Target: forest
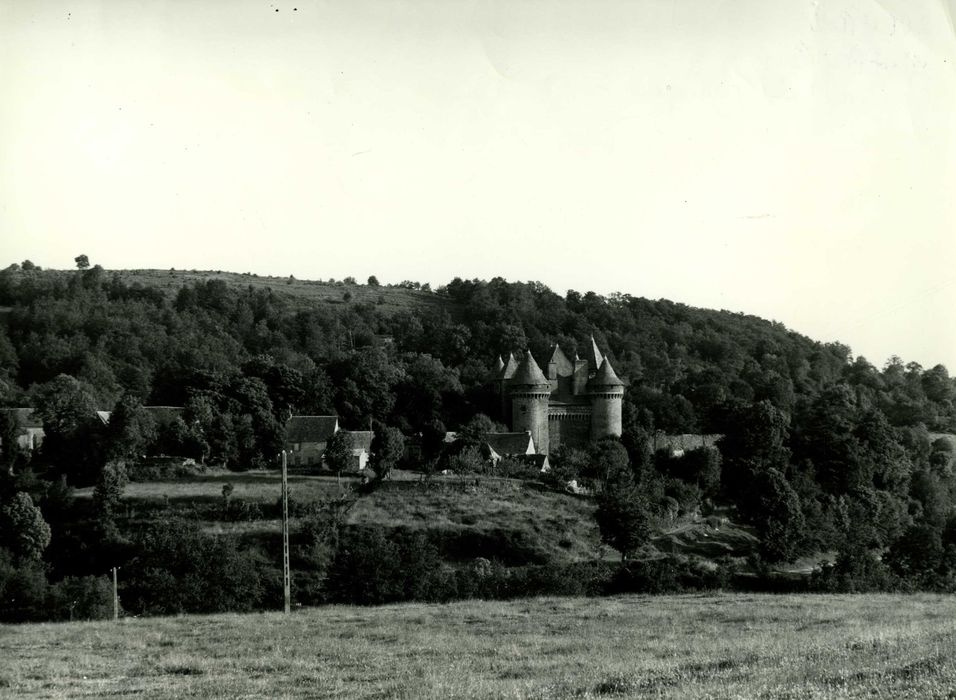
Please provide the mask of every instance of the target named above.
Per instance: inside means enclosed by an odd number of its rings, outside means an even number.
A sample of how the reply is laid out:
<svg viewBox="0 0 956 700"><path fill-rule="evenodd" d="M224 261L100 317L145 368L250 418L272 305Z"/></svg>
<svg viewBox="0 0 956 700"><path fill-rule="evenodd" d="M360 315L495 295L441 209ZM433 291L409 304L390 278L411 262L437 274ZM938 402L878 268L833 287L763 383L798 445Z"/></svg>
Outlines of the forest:
<svg viewBox="0 0 956 700"><path fill-rule="evenodd" d="M956 440L956 382L942 365L927 368L895 358L878 368L843 344L818 342L758 317L618 294L568 291L563 297L540 283L456 279L434 290L409 281L393 287L350 279L319 283L333 291L322 302L302 303L279 278L269 286L200 279L161 287L126 279L78 256L76 271L45 271L28 260L0 271L0 407L32 407L46 434L39 451L18 449L16 413L0 411L0 619L19 620L102 614L109 587L101 572L120 562L131 571L123 606L138 613L259 608L277 584L274 562L253 546L175 522L136 523L119 517L124 487L149 456L174 455L235 472L272 467L290 414L337 414L344 428L376 428L380 477L401 460L388 435L422 442L421 463L403 466L428 474L446 467L483 472L466 439L497 420L489 379L496 357L526 349L544 359L555 342L570 354L592 335L627 384L622 437L552 455L551 485L573 479L592 486L602 539L621 553L620 565L601 564L591 591L671 588L690 576L676 562L641 561L640 548L663 513L700 514L724 506L759 536L750 568L769 582L773 565L818 552L833 552L832 560L795 585L815 590L956 590ZM430 545L406 534L340 530L332 503L310 511L300 536L314 554L315 588L307 602L345 599L357 602L480 596L502 597L567 588L568 572L540 568L502 574L437 568ZM651 449L653 435L720 433L718 448L671 455ZM357 594L354 576L373 559L393 561L388 580ZM181 417L158 426L142 406L183 406ZM385 302L397 286L420 295L423 303L398 306ZM447 430L462 431L466 443L446 450L440 440ZM93 486L90 508L78 508L73 489ZM732 585L712 572L686 585ZM95 411L113 412L107 425Z"/></svg>

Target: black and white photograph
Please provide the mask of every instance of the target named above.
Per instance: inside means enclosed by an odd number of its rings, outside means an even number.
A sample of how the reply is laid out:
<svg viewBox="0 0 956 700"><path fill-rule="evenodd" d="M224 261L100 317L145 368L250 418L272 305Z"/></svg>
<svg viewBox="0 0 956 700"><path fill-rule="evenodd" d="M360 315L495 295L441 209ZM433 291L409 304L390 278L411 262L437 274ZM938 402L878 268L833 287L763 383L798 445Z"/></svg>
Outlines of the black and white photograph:
<svg viewBox="0 0 956 700"><path fill-rule="evenodd" d="M247 698L355 700L808 700L956 698L956 128L956 0L0 0L0 700Z"/></svg>

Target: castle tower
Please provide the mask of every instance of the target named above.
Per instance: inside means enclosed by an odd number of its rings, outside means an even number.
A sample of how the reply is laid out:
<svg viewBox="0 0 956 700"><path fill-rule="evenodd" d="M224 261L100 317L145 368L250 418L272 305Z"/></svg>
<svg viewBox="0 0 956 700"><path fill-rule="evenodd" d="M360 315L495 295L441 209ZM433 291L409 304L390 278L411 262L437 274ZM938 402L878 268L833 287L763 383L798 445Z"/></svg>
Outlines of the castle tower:
<svg viewBox="0 0 956 700"><path fill-rule="evenodd" d="M537 453L547 455L549 449L548 408L551 386L549 382L528 350L508 383L512 409L512 430L516 432L530 432L534 442Z"/></svg>
<svg viewBox="0 0 956 700"><path fill-rule="evenodd" d="M496 374L494 380L494 389L500 401L500 416L505 422L510 424L511 420L510 413L510 403L508 395L508 383L516 372L518 365L512 353L509 353L507 361L502 361L500 355L496 364Z"/></svg>
<svg viewBox="0 0 956 700"><path fill-rule="evenodd" d="M591 425L591 441L596 440L609 435L620 436L622 432L622 402L624 391L624 382L619 379L612 367L609 360L605 357L597 372L588 382L587 387L592 406Z"/></svg>

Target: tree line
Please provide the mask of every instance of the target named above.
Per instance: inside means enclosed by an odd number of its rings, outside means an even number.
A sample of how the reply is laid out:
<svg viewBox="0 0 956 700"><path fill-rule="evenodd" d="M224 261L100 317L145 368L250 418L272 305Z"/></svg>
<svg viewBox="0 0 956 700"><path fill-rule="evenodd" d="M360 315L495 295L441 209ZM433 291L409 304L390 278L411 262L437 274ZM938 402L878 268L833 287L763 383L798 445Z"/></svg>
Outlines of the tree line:
<svg viewBox="0 0 956 700"><path fill-rule="evenodd" d="M321 303L305 309L281 290L234 286L217 279L184 284L172 297L157 287L129 284L80 256L76 272L53 273L25 263L0 271L0 405L33 407L47 434L41 450L31 455L15 448L17 427L7 413L0 420L3 468L0 508L5 525L0 564L7 589L71 550L90 552L84 571L58 564L43 595L56 597L65 581L94 601L102 583L83 578L110 557L109 548L91 542L119 543L112 525L128 467L145 455L173 454L238 470L262 466L280 449L284 423L291 414L337 414L348 429L375 426L379 450L396 458L403 436L420 439L424 468L483 469L476 436L494 424L495 399L487 381L496 356L528 347L543 362L556 341L570 354L592 334L628 383L622 439L553 455L554 478L576 479L595 488L604 538L628 559L647 541L649 521L718 503L729 504L760 535L758 566L793 560L813 552L834 551L834 560L814 580L823 589L910 587L951 590L956 562L953 443L942 434L956 432L956 384L942 365L927 369L893 358L880 369L837 343L820 343L755 317L621 295L556 294L542 284L456 279L433 293L442 303L390 312L376 303ZM719 452L703 450L678 457L652 452L656 433L721 433ZM95 485L94 517L81 528L67 519L70 487ZM144 405L183 407L173 420L156 422ZM440 437L453 428L465 437L454 453L444 448ZM238 569L264 572L255 556ZM113 411L108 425L97 417L96 410Z"/></svg>

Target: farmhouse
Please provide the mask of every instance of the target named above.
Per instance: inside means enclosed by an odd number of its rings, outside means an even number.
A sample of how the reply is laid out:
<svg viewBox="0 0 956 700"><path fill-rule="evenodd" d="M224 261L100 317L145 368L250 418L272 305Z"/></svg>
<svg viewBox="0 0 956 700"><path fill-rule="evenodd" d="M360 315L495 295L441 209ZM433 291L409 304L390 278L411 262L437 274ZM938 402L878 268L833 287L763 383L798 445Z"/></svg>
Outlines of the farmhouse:
<svg viewBox="0 0 956 700"><path fill-rule="evenodd" d="M13 418L17 426L17 443L20 448L31 451L40 447L45 435L42 423L32 408L24 407L22 408L7 408L1 409L4 413Z"/></svg>
<svg viewBox="0 0 956 700"><path fill-rule="evenodd" d="M339 430L338 419L336 415L291 416L285 426L284 449L290 453L290 461L293 466L320 466L328 439Z"/></svg>
<svg viewBox="0 0 956 700"><path fill-rule="evenodd" d="M350 438L352 446L352 457L351 468L358 471L366 468L371 455L371 445L374 435L372 431L345 431L340 428L337 415L323 415L307 416L290 416L286 424L283 449L290 453L290 465L300 467L320 467L323 463L323 458L328 439L334 434L341 432Z"/></svg>
<svg viewBox="0 0 956 700"><path fill-rule="evenodd" d="M350 465L353 470L360 471L366 468L371 454L371 446L374 435L373 431L341 431L351 439L352 451L352 460Z"/></svg>

